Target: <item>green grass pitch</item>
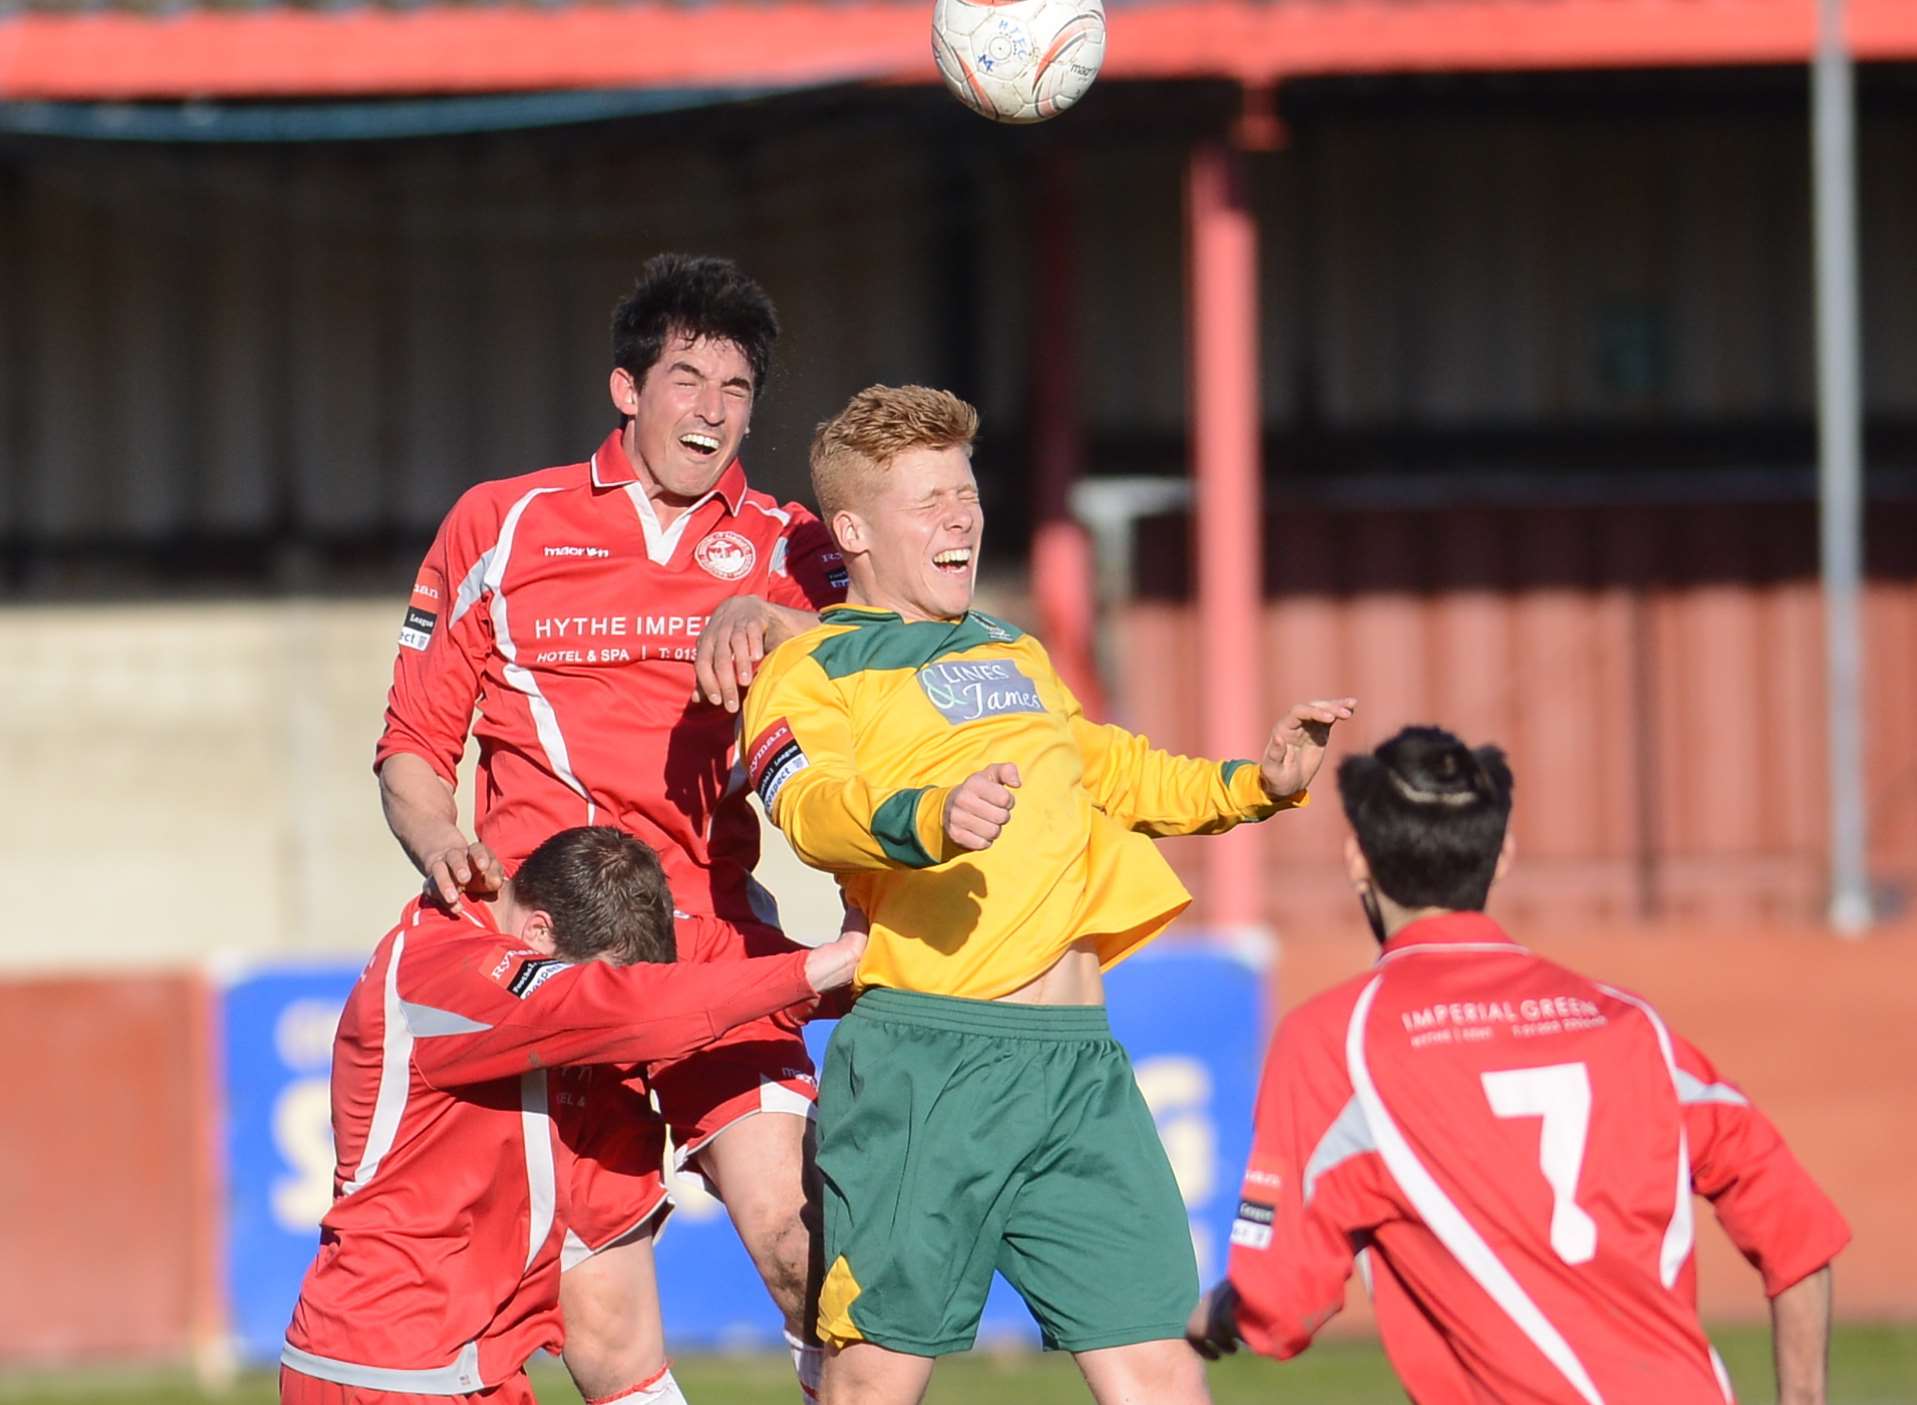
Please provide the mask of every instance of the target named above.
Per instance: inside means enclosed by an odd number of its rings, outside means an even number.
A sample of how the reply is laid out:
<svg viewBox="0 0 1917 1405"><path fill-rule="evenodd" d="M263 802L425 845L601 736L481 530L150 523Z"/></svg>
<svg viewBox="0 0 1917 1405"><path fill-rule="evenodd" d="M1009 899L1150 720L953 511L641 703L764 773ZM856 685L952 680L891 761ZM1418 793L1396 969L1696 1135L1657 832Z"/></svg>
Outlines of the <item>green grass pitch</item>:
<svg viewBox="0 0 1917 1405"><path fill-rule="evenodd" d="M1318 1405L1402 1405L1404 1398L1379 1351L1368 1342L1332 1340L1283 1365L1240 1357L1211 1368L1212 1391L1217 1405L1273 1405L1285 1401L1311 1401ZM76 1371L59 1373L11 1372L0 1378L0 1403L19 1405L268 1405L276 1399L275 1378L269 1373L245 1373L225 1391L203 1392L183 1373ZM978 1353L942 1363L928 1398L930 1405L955 1405L983 1401L1036 1405L1090 1401L1068 1357ZM1917 1400L1917 1325L1840 1326L1833 1345L1830 1405L1908 1405ZM692 1355L675 1363L675 1373L694 1405L793 1405L796 1394L785 1357ZM1762 1328L1734 1328L1713 1332L1745 1405L1772 1400L1768 1335ZM574 1405L579 1399L557 1367L541 1366L534 1372L538 1392L545 1405Z"/></svg>

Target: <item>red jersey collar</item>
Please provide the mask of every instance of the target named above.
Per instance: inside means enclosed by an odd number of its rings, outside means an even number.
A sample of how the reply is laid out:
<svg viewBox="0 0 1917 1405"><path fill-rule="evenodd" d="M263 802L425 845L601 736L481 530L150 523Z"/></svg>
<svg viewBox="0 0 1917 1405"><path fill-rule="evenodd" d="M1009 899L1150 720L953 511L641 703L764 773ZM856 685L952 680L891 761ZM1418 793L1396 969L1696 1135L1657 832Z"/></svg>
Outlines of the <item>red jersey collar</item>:
<svg viewBox="0 0 1917 1405"><path fill-rule="evenodd" d="M592 483L597 488L619 487L639 483L639 475L623 451L622 430L614 429L590 459ZM736 457L720 477L713 490L725 504L730 514L735 515L740 511L748 485L742 463Z"/></svg>
<svg viewBox="0 0 1917 1405"><path fill-rule="evenodd" d="M1482 912L1452 912L1415 921L1396 932L1385 945L1378 960L1383 961L1406 951L1424 948L1452 946L1475 946L1516 947L1517 943L1492 919Z"/></svg>

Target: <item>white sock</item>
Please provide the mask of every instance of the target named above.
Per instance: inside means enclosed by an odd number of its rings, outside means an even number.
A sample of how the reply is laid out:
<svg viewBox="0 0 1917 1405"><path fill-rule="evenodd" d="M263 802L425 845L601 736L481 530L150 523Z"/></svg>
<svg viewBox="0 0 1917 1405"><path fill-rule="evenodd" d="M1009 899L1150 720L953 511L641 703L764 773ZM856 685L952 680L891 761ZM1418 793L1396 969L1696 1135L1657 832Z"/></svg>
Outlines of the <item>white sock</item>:
<svg viewBox="0 0 1917 1405"><path fill-rule="evenodd" d="M807 1403L820 1400L824 1351L820 1346L808 1344L787 1330L784 1335L790 1350L802 1397Z"/></svg>
<svg viewBox="0 0 1917 1405"><path fill-rule="evenodd" d="M689 1405L672 1374L669 1363L660 1372L644 1381L619 1391L587 1401L585 1405Z"/></svg>

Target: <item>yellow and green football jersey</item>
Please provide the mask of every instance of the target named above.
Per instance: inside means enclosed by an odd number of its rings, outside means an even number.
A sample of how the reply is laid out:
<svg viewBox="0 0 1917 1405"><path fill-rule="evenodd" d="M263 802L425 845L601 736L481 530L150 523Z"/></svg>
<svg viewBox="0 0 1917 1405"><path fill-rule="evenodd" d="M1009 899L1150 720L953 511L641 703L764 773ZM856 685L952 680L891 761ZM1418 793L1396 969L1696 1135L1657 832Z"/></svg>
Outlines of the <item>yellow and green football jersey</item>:
<svg viewBox="0 0 1917 1405"><path fill-rule="evenodd" d="M1255 763L1174 757L1119 727L1089 723L1039 643L1010 624L975 611L956 621L907 622L890 612L847 606L826 610L818 627L780 646L766 659L746 698L745 767L766 808L805 863L838 876L847 898L871 918L871 941L859 971L859 984L979 999L1008 995L1051 967L1074 941L1091 939L1107 969L1159 934L1191 902L1189 894L1147 836L1218 832L1305 802L1305 793L1274 802L1264 792ZM949 790L989 764L1016 764L1021 778L1011 819L992 847L974 852L947 845L941 825Z"/></svg>

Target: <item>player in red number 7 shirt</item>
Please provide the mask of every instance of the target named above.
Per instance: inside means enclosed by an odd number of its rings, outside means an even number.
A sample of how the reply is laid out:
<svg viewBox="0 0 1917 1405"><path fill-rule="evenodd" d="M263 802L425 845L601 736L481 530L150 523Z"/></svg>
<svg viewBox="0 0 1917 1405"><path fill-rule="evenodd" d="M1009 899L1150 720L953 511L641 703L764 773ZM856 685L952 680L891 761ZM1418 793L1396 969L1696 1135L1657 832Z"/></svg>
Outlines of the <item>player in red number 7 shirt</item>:
<svg viewBox="0 0 1917 1405"><path fill-rule="evenodd" d="M569 1219L572 1151L562 1105L570 1066L682 1056L738 1025L849 983L865 941L858 931L813 950L735 962L674 965L672 898L654 852L610 826L563 830L534 850L491 907L470 900L456 912L427 897L415 899L378 947L347 1002L335 1040L331 1101L336 1149L335 1202L322 1221L321 1247L301 1289L282 1355L281 1399L294 1405L391 1405L452 1397L493 1405L532 1405L523 1363L534 1351L563 1345L559 1306L561 1244ZM641 1383L637 1399L666 1396Z"/></svg>
<svg viewBox="0 0 1917 1405"><path fill-rule="evenodd" d="M1725 1405L1732 1387L1697 1318L1692 1193L1709 1198L1721 1224L1760 1272L1772 1305L1781 1403L1822 1405L1829 1325L1830 1261L1850 1238L1842 1217L1792 1156L1771 1124L1644 1000L1539 958L1517 944L1480 910L1505 863L1512 776L1497 748L1469 749L1446 731L1419 726L1340 766L1339 790L1356 838L1347 842L1347 864L1383 951L1375 970L1307 1001L1281 1022L1265 1070L1226 1282L1209 1292L1192 1319L1192 1344L1209 1356L1245 1344L1279 1359L1301 1352L1341 1304L1356 1253L1363 1253L1384 1348L1418 1405L1643 1405Z"/></svg>
<svg viewBox="0 0 1917 1405"><path fill-rule="evenodd" d="M733 769L737 699L759 654L844 595L844 566L827 532L809 512L751 489L737 456L769 368L779 323L765 291L727 260L666 254L652 258L614 314L609 395L621 422L588 461L473 486L449 512L419 572L403 624L376 766L388 824L433 890L452 903L462 890L484 896L544 837L573 824L614 824L657 849L681 910L680 955L688 963L788 951L771 897L753 883L759 827ZM818 1347L804 1344L810 1241L802 1220L807 1132L816 1094L812 1062L790 1021L757 1021L649 1080L681 1164L709 1180L787 1322L802 1390L818 1372ZM566 1364L588 1400L623 1400L631 1383L655 1376L665 1355L650 1241L670 1207L662 1173L667 1129L644 1098L597 1079L580 1154L562 1290L568 1337ZM473 840L460 828L453 782L470 731L480 746Z"/></svg>

